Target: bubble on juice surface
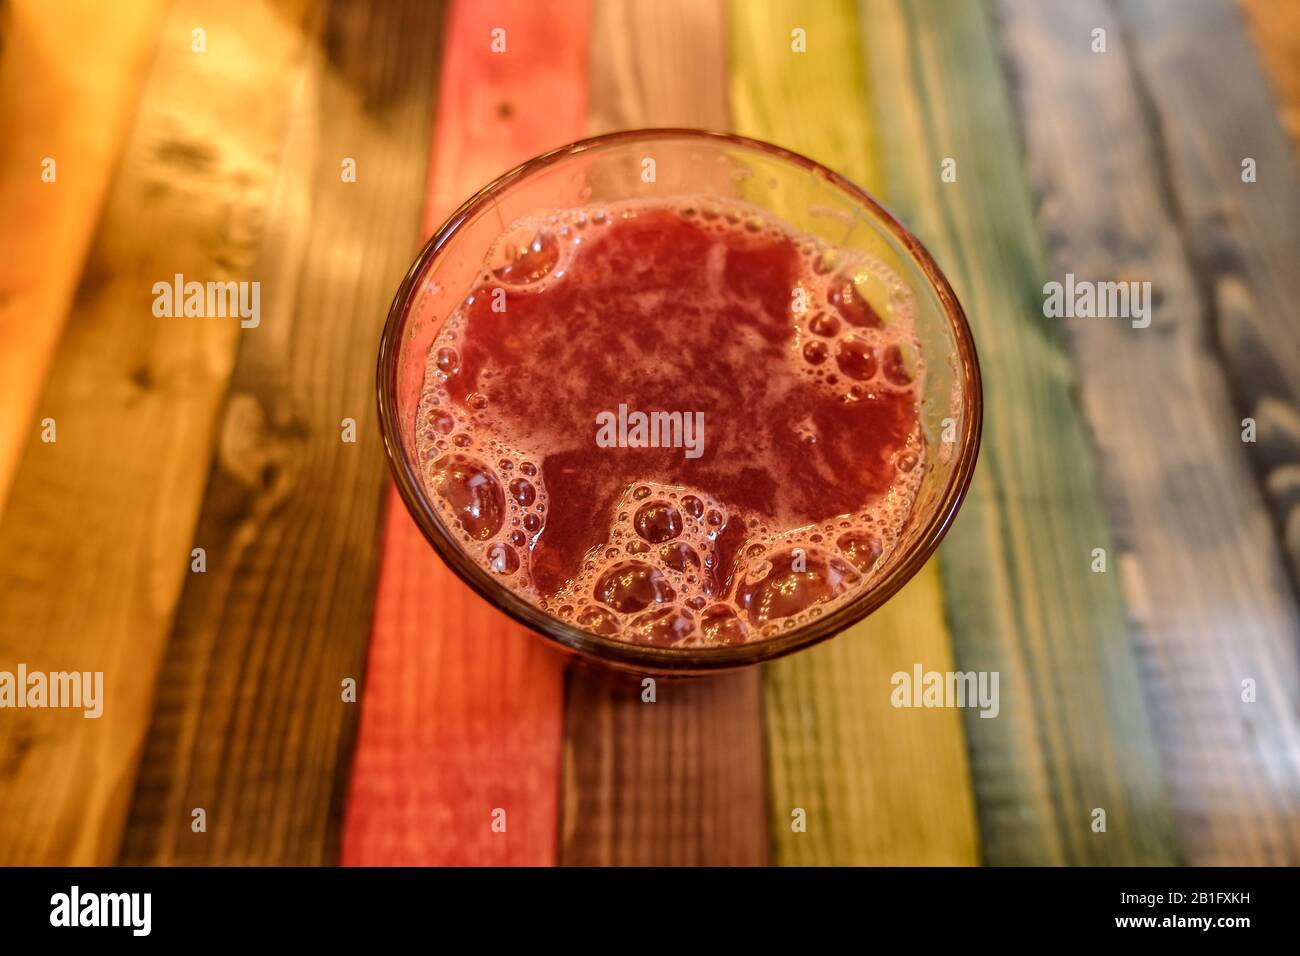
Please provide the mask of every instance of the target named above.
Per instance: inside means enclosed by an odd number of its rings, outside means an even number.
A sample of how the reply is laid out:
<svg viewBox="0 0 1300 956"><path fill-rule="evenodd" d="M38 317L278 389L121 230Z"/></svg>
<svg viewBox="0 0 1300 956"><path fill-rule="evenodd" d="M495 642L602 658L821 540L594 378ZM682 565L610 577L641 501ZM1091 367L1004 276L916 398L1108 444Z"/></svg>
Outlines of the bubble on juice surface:
<svg viewBox="0 0 1300 956"><path fill-rule="evenodd" d="M846 376L857 381L868 381L875 375L878 365L875 351L872 346L858 339L848 339L840 342L836 355L836 362L839 368Z"/></svg>
<svg viewBox="0 0 1300 956"><path fill-rule="evenodd" d="M606 609L594 606L586 606L577 615L577 624L592 633L604 636L612 636L618 634L620 630L618 617Z"/></svg>
<svg viewBox="0 0 1300 956"><path fill-rule="evenodd" d="M678 536L682 529L682 518L680 512L672 503L665 501L654 501L641 506L635 514L634 525L638 534L650 543L660 543L668 541Z"/></svg>
<svg viewBox="0 0 1300 956"><path fill-rule="evenodd" d="M457 350L449 347L442 347L437 350L435 359L437 369L445 378L451 378L459 372L460 360Z"/></svg>
<svg viewBox="0 0 1300 956"><path fill-rule="evenodd" d="M630 560L620 562L605 570L595 584L594 595L597 599L619 613L628 613L640 611L654 604L670 601L675 597L674 592L662 573L652 565L640 561Z"/></svg>
<svg viewBox="0 0 1300 956"><path fill-rule="evenodd" d="M904 344L891 344L885 349L884 356L883 369L885 378L893 384L903 386L910 385L915 378L916 356L914 350Z"/></svg>
<svg viewBox="0 0 1300 956"><path fill-rule="evenodd" d="M761 626L771 621L791 617L816 605L838 598L859 581L860 576L851 565L840 558L800 549L782 551L772 555L742 579L737 592L738 603L746 612L751 625Z"/></svg>
<svg viewBox="0 0 1300 956"><path fill-rule="evenodd" d="M860 571L868 571L875 563L882 553L882 544L877 536L861 531L850 531L839 536L836 541L836 545L845 558Z"/></svg>
<svg viewBox="0 0 1300 956"><path fill-rule="evenodd" d="M698 555L689 544L678 542L670 544L666 544L659 549L659 557L661 562L673 571L686 572L688 568L698 569L701 563Z"/></svg>
<svg viewBox="0 0 1300 956"><path fill-rule="evenodd" d="M444 409L435 409L428 415L427 420L434 430L442 435L449 435L455 430L456 424L455 417L448 411Z"/></svg>
<svg viewBox="0 0 1300 956"><path fill-rule="evenodd" d="M495 280L509 286L525 286L534 284L548 276L555 270L561 259L561 243L549 228L524 221L509 230L499 238L490 256L490 271Z"/></svg>
<svg viewBox="0 0 1300 956"><path fill-rule="evenodd" d="M429 472L430 484L436 494L451 507L462 528L475 540L482 541L492 538L501 529L505 515L504 495L500 483L490 469L481 462L466 455L454 454L434 460Z"/></svg>
<svg viewBox="0 0 1300 956"><path fill-rule="evenodd" d="M520 564L518 556L511 546L499 543L491 546L488 550L489 567L495 573L505 575L512 574L519 569Z"/></svg>
<svg viewBox="0 0 1300 956"><path fill-rule="evenodd" d="M701 617L701 627L706 643L727 645L744 643L748 635L748 627L738 614L735 608L728 604L716 604L705 610Z"/></svg>
<svg viewBox="0 0 1300 956"><path fill-rule="evenodd" d="M811 340L804 344L802 352L805 361L814 366L820 365L826 361L830 353L829 349L825 342L818 340Z"/></svg>
<svg viewBox="0 0 1300 956"><path fill-rule="evenodd" d="M840 330L840 323L831 316L822 311L817 311L809 321L809 330L815 335L827 338L834 337Z"/></svg>
<svg viewBox="0 0 1300 956"><path fill-rule="evenodd" d="M532 483L524 478L515 478L509 484L510 496L523 507L531 505L536 499L536 491Z"/></svg>
<svg viewBox="0 0 1300 956"><path fill-rule="evenodd" d="M668 606L643 613L633 618L627 627L627 633L635 642L655 646L671 646L685 640L695 630L695 619L691 612L682 607Z"/></svg>

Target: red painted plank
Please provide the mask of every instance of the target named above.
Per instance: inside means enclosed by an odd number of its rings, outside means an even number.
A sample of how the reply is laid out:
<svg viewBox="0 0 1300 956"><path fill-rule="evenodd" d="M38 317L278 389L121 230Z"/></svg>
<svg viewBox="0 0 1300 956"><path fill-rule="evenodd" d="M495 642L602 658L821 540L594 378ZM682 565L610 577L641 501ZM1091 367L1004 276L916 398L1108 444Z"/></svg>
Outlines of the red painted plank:
<svg viewBox="0 0 1300 956"><path fill-rule="evenodd" d="M431 551L394 492L390 495L368 671L360 693L363 709L344 828L342 862L346 865L549 865L555 863L557 802L563 715L563 660L464 586ZM430 234L460 202L499 173L543 150L582 137L587 121L587 49L590 13L587 0L538 3L533 0L456 0L449 17L426 218ZM492 52L493 30L505 29L505 52ZM506 832L493 832L493 813L505 809Z"/></svg>

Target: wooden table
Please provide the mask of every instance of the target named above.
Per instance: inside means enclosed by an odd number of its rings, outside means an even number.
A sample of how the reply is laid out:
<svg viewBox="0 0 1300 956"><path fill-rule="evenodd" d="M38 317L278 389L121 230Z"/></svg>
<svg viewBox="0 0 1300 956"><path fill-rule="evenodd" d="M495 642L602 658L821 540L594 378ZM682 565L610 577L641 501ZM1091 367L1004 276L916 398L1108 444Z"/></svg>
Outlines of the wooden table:
<svg viewBox="0 0 1300 956"><path fill-rule="evenodd" d="M390 0L139 0L118 4L10 0L0 29L0 669L103 671L104 715L0 708L0 864L994 864L1300 864L1300 2L1257 0L917 0ZM545 149L604 130L668 125L730 129L808 153L880 195L937 256L971 316L985 376L985 441L971 494L937 558L883 609L835 640L770 665L706 682L660 684L655 700L566 663L470 592L433 556L389 487L371 385L378 335L393 292L421 242L461 200L506 168ZM152 285L176 275L262 283L261 323L154 317ZM919 663L927 670L998 671L1001 713L891 707L889 675ZM1066 277L1152 283L1151 323L1044 317L1044 284Z"/></svg>

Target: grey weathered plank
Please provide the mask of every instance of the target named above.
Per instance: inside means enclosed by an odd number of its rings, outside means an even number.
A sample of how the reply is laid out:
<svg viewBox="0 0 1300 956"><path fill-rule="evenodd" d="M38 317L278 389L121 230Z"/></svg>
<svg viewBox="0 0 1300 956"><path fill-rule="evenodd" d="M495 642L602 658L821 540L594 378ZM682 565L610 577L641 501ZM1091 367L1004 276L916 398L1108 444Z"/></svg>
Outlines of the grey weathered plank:
<svg viewBox="0 0 1300 956"><path fill-rule="evenodd" d="M1239 434L1242 415L1256 419L1259 440L1249 447L1267 482L1296 585L1300 588L1300 480L1296 479L1300 458L1300 171L1279 122L1277 105L1248 39L1237 7L1226 0L1121 0L1119 19L1136 68L1135 74L1157 119L1168 169L1168 195L1179 220L1192 268L1211 308L1210 330L1221 347L1241 416L1226 424ZM1242 182L1242 161L1250 157L1257 165L1257 182Z"/></svg>
<svg viewBox="0 0 1300 956"><path fill-rule="evenodd" d="M1151 281L1155 306L1149 328L1135 328L1124 318L1062 319L1078 369L1082 403L1100 459L1121 574L1189 861L1201 864L1296 864L1300 845L1300 718L1297 714L1296 606L1266 510L1240 438L1239 420L1213 340L1214 303L1208 302L1169 190L1170 162L1161 131L1181 120L1153 113L1130 57L1147 36L1124 37L1110 6L1100 0L1058 4L1001 0L998 6L1003 48L1020 113L1027 171L1054 279ZM1091 30L1107 30L1107 51L1092 53ZM1258 703L1242 702L1242 680L1257 681ZM1219 38L1207 34L1198 41L1205 56L1212 57Z"/></svg>

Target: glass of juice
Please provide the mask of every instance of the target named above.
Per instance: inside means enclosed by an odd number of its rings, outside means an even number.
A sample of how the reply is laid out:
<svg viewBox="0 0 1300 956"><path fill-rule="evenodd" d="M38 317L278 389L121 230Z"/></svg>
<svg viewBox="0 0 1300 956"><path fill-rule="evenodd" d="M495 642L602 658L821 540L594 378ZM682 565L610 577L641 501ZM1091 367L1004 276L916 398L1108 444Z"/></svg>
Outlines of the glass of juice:
<svg viewBox="0 0 1300 956"><path fill-rule="evenodd" d="M397 293L381 341L377 392L384 438L400 494L422 532L445 562L485 599L563 649L615 667L653 673L704 673L767 660L829 638L883 604L929 559L958 509L974 468L981 426L981 382L971 331L951 287L919 241L866 192L812 160L759 141L701 131L664 129L615 133L552 150L501 176L458 209L424 248Z"/></svg>

